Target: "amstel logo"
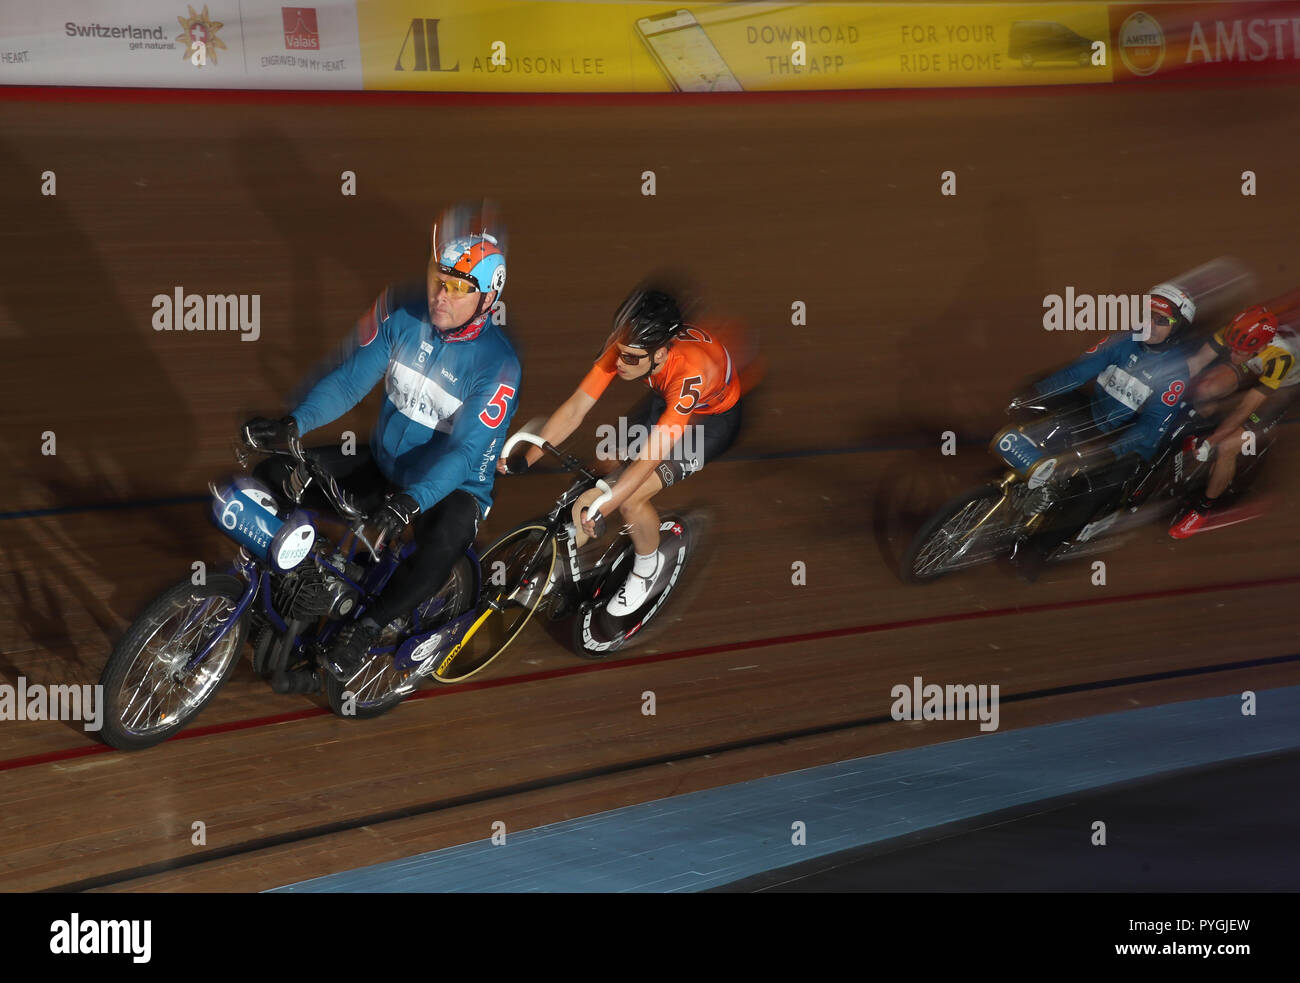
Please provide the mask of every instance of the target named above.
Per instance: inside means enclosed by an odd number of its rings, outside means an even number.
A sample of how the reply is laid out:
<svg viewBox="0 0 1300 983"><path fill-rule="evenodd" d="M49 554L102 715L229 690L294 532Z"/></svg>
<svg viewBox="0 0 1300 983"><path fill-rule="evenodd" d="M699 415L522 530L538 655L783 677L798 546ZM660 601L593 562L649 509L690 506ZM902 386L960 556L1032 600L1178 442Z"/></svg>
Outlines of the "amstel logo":
<svg viewBox="0 0 1300 983"><path fill-rule="evenodd" d="M1126 18L1119 29L1117 41L1123 62L1130 72L1136 75L1145 76L1155 73L1162 65L1165 53L1165 38L1160 25L1151 15L1139 10Z"/></svg>

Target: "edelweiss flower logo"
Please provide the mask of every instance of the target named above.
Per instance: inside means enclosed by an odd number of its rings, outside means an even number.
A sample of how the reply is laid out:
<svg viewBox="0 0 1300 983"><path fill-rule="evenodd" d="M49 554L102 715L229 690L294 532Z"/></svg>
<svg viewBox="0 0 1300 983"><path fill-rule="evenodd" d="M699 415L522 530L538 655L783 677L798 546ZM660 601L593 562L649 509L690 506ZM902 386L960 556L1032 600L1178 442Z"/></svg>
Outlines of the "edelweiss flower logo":
<svg viewBox="0 0 1300 983"><path fill-rule="evenodd" d="M175 42L182 42L187 45L183 53L183 60L191 59L202 43L205 61L209 58L213 64L217 63L217 49L225 49L226 45L217 35L217 31L224 26L224 22L217 22L210 19L207 4L199 15L192 6L187 6L189 17L177 16L183 33L175 38Z"/></svg>

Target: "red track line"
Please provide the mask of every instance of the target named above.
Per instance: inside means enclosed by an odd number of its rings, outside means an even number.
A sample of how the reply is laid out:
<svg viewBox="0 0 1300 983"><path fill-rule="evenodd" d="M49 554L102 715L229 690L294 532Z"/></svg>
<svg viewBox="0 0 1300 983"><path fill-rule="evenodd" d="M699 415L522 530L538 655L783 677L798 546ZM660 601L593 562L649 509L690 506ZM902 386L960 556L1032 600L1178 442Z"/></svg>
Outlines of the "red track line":
<svg viewBox="0 0 1300 983"><path fill-rule="evenodd" d="M1181 79L1177 77L1080 84L832 90L722 92L718 93L518 93L337 90L181 89L150 87L34 86L0 84L0 101L260 105L308 104L425 105L432 103L452 105L546 105L569 106L602 105L636 105L678 107L687 104L735 105L744 103L892 101L974 97L1042 96L1051 94L1117 92L1128 95L1141 90L1221 89L1245 85L1298 85L1300 78L1263 76L1256 78Z"/></svg>
<svg viewBox="0 0 1300 983"><path fill-rule="evenodd" d="M1269 579L1163 589L1124 595L963 612L863 625L714 645L611 661L594 661L556 669L416 691L407 701L450 695L454 693L541 681L594 671L645 665L701 656L958 622L1019 615L1027 615L1121 603L1128 603L1208 593L1294 585L1300 583L1300 574ZM332 712L323 706L314 708L185 730L170 741L202 737L327 715ZM101 744L49 752L0 761L0 772L109 752L113 749Z"/></svg>

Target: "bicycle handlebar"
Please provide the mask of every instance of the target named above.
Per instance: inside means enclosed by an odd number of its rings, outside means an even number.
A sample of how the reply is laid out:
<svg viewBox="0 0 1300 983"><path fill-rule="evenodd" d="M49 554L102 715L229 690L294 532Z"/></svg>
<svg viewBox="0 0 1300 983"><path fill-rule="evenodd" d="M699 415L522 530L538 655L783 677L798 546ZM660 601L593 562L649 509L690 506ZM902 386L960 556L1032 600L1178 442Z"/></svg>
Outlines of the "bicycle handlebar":
<svg viewBox="0 0 1300 983"><path fill-rule="evenodd" d="M595 486L601 490L603 494L593 501L586 509L589 514L598 510L604 504L612 498L613 494L612 488L602 479L598 479Z"/></svg>
<svg viewBox="0 0 1300 983"><path fill-rule="evenodd" d="M544 450L548 450L558 455L559 453L549 442L538 436L524 431L520 431L507 439L501 454L501 458L508 458L516 445L520 442L527 442Z"/></svg>
<svg viewBox="0 0 1300 983"><path fill-rule="evenodd" d="M556 456L566 470L579 472L593 481L602 494L586 508L588 512L597 510L612 498L613 492L610 485L587 469L577 457L563 453L548 441L534 434L524 431L520 431L508 438L501 453L501 459L507 459L520 442L528 443Z"/></svg>
<svg viewBox="0 0 1300 983"><path fill-rule="evenodd" d="M579 459L572 455L566 454L544 439L534 434L524 431L520 431L507 439L501 454L501 459L507 459L520 441L532 444L553 455L559 460L564 470L576 472L593 481L599 481L599 477L590 471Z"/></svg>

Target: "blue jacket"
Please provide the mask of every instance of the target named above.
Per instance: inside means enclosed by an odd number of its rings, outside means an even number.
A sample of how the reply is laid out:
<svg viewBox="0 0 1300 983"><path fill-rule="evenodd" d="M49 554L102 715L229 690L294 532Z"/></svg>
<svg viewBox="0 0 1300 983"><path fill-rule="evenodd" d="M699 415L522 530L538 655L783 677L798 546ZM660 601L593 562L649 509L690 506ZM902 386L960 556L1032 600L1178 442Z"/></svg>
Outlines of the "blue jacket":
<svg viewBox="0 0 1300 983"><path fill-rule="evenodd" d="M1071 365L1036 384L1034 388L1039 395L1052 395L1073 390L1095 379L1097 384L1091 399L1091 410L1094 421L1103 432L1109 433L1131 424L1110 446L1117 457L1133 451L1149 461L1156 452L1176 415L1188 388L1189 378L1186 347L1151 352L1130 333L1112 337L1091 349Z"/></svg>
<svg viewBox="0 0 1300 983"><path fill-rule="evenodd" d="M334 421L356 405L383 378L386 397L372 435L371 452L382 473L428 511L452 491L463 490L477 498L485 517L491 505L496 463L516 407L521 375L520 362L505 335L488 320L475 338L445 342L430 323L424 290L399 291L386 290L357 325L357 345L344 362L312 388L293 413L301 435Z"/></svg>

